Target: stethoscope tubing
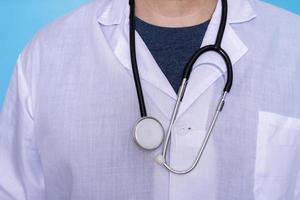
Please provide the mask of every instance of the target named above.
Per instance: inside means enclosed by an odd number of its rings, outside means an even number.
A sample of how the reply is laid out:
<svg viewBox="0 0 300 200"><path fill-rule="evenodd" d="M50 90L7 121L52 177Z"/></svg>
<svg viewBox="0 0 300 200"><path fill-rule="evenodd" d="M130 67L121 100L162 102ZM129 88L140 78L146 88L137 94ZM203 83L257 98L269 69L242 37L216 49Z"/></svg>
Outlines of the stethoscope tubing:
<svg viewBox="0 0 300 200"><path fill-rule="evenodd" d="M146 117L147 115L143 92L140 79L138 67L137 62L136 54L136 50L135 45L136 47L135 36L135 5L134 0L129 0L130 8L129 25L130 23L130 52L132 68L137 95L138 97L140 112L141 117Z"/></svg>

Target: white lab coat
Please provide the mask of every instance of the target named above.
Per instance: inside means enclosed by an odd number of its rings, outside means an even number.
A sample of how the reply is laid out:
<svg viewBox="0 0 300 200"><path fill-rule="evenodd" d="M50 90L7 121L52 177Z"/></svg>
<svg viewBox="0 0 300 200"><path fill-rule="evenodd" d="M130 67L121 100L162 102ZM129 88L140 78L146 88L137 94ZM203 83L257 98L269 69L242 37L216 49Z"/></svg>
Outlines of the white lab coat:
<svg viewBox="0 0 300 200"><path fill-rule="evenodd" d="M149 153L138 148L132 140L132 128L139 116L139 108L131 69L128 39L128 20L129 8L127 0L101 0L88 4L65 16L43 29L32 41L20 55L8 91L0 119L0 200L67 200L116 199L171 200L194 199L217 200L300 200L300 194L300 49L300 21L298 16L292 14L256 0L229 0L229 17L222 45L233 61L234 78L233 87L200 163L192 173L182 176L171 174L153 161L161 149ZM208 53L197 61L190 79L178 118L174 126L170 150L170 164L180 170L189 166L198 150L224 85L226 67L220 58L214 53ZM176 98L176 94L137 33L137 57L148 114L159 119L166 129ZM203 45L214 43L219 24L221 7L219 2L204 38Z"/></svg>

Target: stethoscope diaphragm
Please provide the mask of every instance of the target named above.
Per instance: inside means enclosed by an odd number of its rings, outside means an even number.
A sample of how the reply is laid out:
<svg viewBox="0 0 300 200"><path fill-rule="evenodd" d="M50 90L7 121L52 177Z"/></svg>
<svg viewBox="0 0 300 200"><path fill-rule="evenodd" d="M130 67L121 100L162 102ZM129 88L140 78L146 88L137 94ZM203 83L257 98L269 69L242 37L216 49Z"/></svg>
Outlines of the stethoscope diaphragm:
<svg viewBox="0 0 300 200"><path fill-rule="evenodd" d="M134 127L133 132L134 141L136 142L138 146L145 150L153 150L159 147L162 143L164 139L164 129L161 123L156 119L152 117L144 117L140 119L139 119Z"/></svg>

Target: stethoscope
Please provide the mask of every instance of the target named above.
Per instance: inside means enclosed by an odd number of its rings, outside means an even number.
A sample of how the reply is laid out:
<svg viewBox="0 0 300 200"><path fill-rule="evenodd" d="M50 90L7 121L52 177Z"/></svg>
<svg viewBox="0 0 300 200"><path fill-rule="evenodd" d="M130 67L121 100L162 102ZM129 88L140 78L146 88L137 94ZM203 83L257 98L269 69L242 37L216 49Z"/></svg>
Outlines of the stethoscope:
<svg viewBox="0 0 300 200"><path fill-rule="evenodd" d="M228 7L227 0L222 0L222 11L221 20L215 44L202 47L193 54L185 67L181 85L179 90L178 95L168 128L164 145L161 155L157 156L156 161L163 166L169 171L176 174L186 174L192 171L198 163L204 151L212 132L218 117L224 106L226 97L230 90L232 85L233 77L232 64L230 58L221 45L226 25ZM218 103L216 110L206 135L195 159L191 166L187 169L183 170L177 170L171 167L167 162L166 156L174 123L176 119L187 85L194 64L199 57L203 54L209 52L209 51L216 52L222 57L225 62L227 70L227 78L225 86L223 90L221 98ZM135 7L134 0L129 0L130 8L130 49L132 69L138 98L141 117L134 126L133 133L134 140L138 146L145 150L155 150L163 143L165 135L164 129L161 123L156 119L147 115L143 93L137 63L135 41Z"/></svg>

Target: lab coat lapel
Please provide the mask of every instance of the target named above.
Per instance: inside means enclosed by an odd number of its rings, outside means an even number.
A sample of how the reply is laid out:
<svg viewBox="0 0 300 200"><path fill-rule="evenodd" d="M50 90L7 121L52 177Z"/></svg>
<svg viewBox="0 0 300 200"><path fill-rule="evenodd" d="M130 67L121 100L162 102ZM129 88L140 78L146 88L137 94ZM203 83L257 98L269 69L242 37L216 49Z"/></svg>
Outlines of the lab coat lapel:
<svg viewBox="0 0 300 200"><path fill-rule="evenodd" d="M151 99L159 108L165 115L165 117L170 118L170 108L175 101L177 97L175 92L165 76L151 54L149 50L137 32L136 33L136 44L137 60L139 72L144 94L148 93L148 96L151 96ZM110 46L114 54L117 58L121 64L129 73L133 78L131 62L130 54L129 41L129 21L128 16L124 16L121 21L119 25L115 27L115 29L109 39ZM125 7L125 15L129 15L129 7ZM155 98L156 94L161 91L160 98ZM155 89L154 91L153 86ZM148 114L151 115L151 113Z"/></svg>
<svg viewBox="0 0 300 200"><path fill-rule="evenodd" d="M138 51L137 52L138 65L142 67L140 67L141 75L142 79L143 79L151 84L163 92L167 95L175 100L177 96L171 85L159 66L153 57L151 53L142 39L139 35L140 34L136 33L136 37L137 43L136 43Z"/></svg>

